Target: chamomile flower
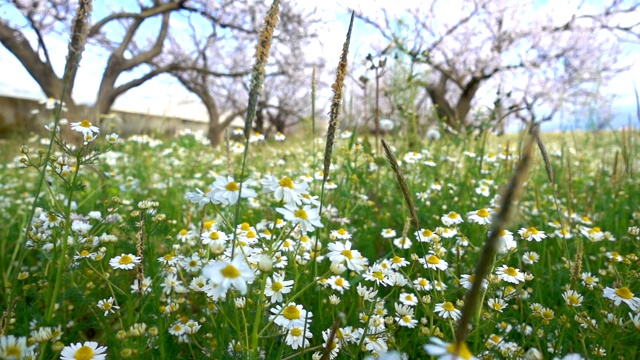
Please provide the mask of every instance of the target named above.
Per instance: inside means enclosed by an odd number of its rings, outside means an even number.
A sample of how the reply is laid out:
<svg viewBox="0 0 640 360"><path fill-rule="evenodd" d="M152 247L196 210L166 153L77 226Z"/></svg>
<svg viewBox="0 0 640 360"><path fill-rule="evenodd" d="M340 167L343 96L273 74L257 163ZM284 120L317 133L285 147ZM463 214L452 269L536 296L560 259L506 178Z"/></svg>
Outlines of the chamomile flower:
<svg viewBox="0 0 640 360"><path fill-rule="evenodd" d="M449 318L456 321L461 317L461 311L455 308L452 302L445 302L436 304L434 311L441 317L445 319Z"/></svg>
<svg viewBox="0 0 640 360"><path fill-rule="evenodd" d="M508 267L507 265L503 265L497 269L496 273L501 280L512 283L517 284L525 281L523 273L519 269L512 267Z"/></svg>
<svg viewBox="0 0 640 360"><path fill-rule="evenodd" d="M91 121L84 119L86 120L84 120L80 122L72 122L70 125L72 130L76 131L80 133L84 136L92 136L100 132L100 129L96 126L92 125Z"/></svg>
<svg viewBox="0 0 640 360"><path fill-rule="evenodd" d="M594 276L589 272L585 272L581 274L582 284L588 288L589 290L593 290L596 285L597 285L599 281L598 277Z"/></svg>
<svg viewBox="0 0 640 360"><path fill-rule="evenodd" d="M430 337L430 344L423 345L424 350L430 355L435 357L439 360L454 360L458 359L467 360L478 360L478 358L474 357L467 346L465 342L458 344L454 343L450 344L444 342L440 339L436 337Z"/></svg>
<svg viewBox="0 0 640 360"><path fill-rule="evenodd" d="M388 286L392 286L394 282L392 277L393 271L390 269L386 269L376 264L372 266L363 274L363 278L370 281L374 282L379 285Z"/></svg>
<svg viewBox="0 0 640 360"><path fill-rule="evenodd" d="M404 327L413 328L417 325L418 321L414 316L414 309L409 306L404 305L396 303L394 305L396 311L396 315L395 320L399 325Z"/></svg>
<svg viewBox="0 0 640 360"><path fill-rule="evenodd" d="M74 360L78 359L89 360L101 360L106 359L106 351L108 349L104 346L100 346L97 342L90 341L86 341L88 342L72 344L68 346L65 346L62 350L60 360Z"/></svg>
<svg viewBox="0 0 640 360"><path fill-rule="evenodd" d="M487 304L489 308L498 312L502 312L507 306L507 304L503 299L499 298L492 298L488 300Z"/></svg>
<svg viewBox="0 0 640 360"><path fill-rule="evenodd" d="M433 286L432 285L430 281L422 277L419 277L413 281L414 288L419 291L427 291L431 290Z"/></svg>
<svg viewBox="0 0 640 360"><path fill-rule="evenodd" d="M624 286L613 289L615 288L605 287L603 292L603 296L608 299L613 300L615 306L619 306L623 302L627 304L631 309L633 311L637 311L640 307L640 298L635 297L628 287Z"/></svg>
<svg viewBox="0 0 640 360"><path fill-rule="evenodd" d="M311 321L312 313L305 310L301 304L296 304L295 302L291 302L286 305L278 305L270 310L271 313L270 320L286 329L291 329L295 327L299 327L302 328L307 322L307 326Z"/></svg>
<svg viewBox="0 0 640 360"><path fill-rule="evenodd" d="M240 183L236 182L232 176L218 176L214 182L210 187L211 191L211 196L213 200L216 200L222 204L227 205L232 205L236 203L240 197L245 198L253 198L257 196L256 191L248 187L253 183L253 180L249 180ZM241 187L243 191L240 191Z"/></svg>
<svg viewBox="0 0 640 360"><path fill-rule="evenodd" d="M350 288L350 284L347 280L342 277L338 275L335 275L327 279L327 284L333 289L340 292L341 294L345 291L343 290L347 290Z"/></svg>
<svg viewBox="0 0 640 360"><path fill-rule="evenodd" d="M333 230L330 233L330 238L333 240L337 239L342 240L347 240L351 239L352 235L346 230L343 228L339 228L341 229Z"/></svg>
<svg viewBox="0 0 640 360"><path fill-rule="evenodd" d="M287 294L291 292L292 286L294 282L293 280L284 280L284 274L274 273L272 277L267 278L266 283L265 292L265 296L270 297L270 301L274 303L283 302L283 294Z"/></svg>
<svg viewBox="0 0 640 360"><path fill-rule="evenodd" d="M466 289L470 290L472 287L473 283L475 280L475 274L462 274L460 280L460 285L461 285ZM483 279L481 286L482 289L486 289L488 287L488 283L486 279Z"/></svg>
<svg viewBox="0 0 640 360"><path fill-rule="evenodd" d="M431 269L445 271L448 267L448 263L440 258L434 254L430 254L424 257L420 258L419 257L419 262L427 269Z"/></svg>
<svg viewBox="0 0 640 360"><path fill-rule="evenodd" d="M517 244L513 238L513 234L509 230L501 229L498 235L497 241L498 243L498 253L504 254L512 250L517 248Z"/></svg>
<svg viewBox="0 0 640 360"><path fill-rule="evenodd" d="M207 231L203 232L201 236L202 244L205 245L209 244L213 242L217 242L222 243L227 242L228 238L227 234L221 231L214 229L209 230L211 231Z"/></svg>
<svg viewBox="0 0 640 360"><path fill-rule="evenodd" d="M519 235L525 240L529 241L536 240L534 241L539 242L543 239L547 237L545 233L544 232L539 230L534 227L530 227L528 228L521 228L518 232Z"/></svg>
<svg viewBox="0 0 640 360"><path fill-rule="evenodd" d="M292 347L292 349L304 348L309 347L310 343L308 339L312 338L312 334L309 329L302 326L298 327L299 326L295 326L290 328L285 339L286 344Z"/></svg>
<svg viewBox="0 0 640 360"><path fill-rule="evenodd" d="M243 255L237 255L230 263L225 261L218 261L205 266L202 271L202 274L220 287L219 291L223 294L226 294L227 290L232 286L238 290L239 290L242 295L246 294L249 283L253 282L255 275L254 271L248 265Z"/></svg>
<svg viewBox="0 0 640 360"><path fill-rule="evenodd" d="M384 238L392 238L396 236L396 231L392 229L388 228L383 230L382 229L381 236Z"/></svg>
<svg viewBox="0 0 640 360"><path fill-rule="evenodd" d="M464 220L459 214L453 211L452 211L447 214L443 215L441 218L442 223L447 227L454 226L463 222Z"/></svg>
<svg viewBox="0 0 640 360"><path fill-rule="evenodd" d="M5 336L0 336L0 359L13 359L17 360L21 359L25 359L31 356L31 358L35 358L33 353L34 349L34 346L27 346L27 337L16 337L13 335L7 335Z"/></svg>
<svg viewBox="0 0 640 360"><path fill-rule="evenodd" d="M584 297L574 290L566 290L562 295L563 298L567 304L568 305L575 307L581 306Z"/></svg>
<svg viewBox="0 0 640 360"><path fill-rule="evenodd" d="M525 252L522 257L523 261L526 265L531 265L535 263L539 260L540 257L539 256L536 252Z"/></svg>
<svg viewBox="0 0 640 360"><path fill-rule="evenodd" d="M468 218L469 221L480 225L489 225L491 222L491 216L492 214L490 209L482 208L481 209L474 211L472 211L467 214Z"/></svg>
<svg viewBox="0 0 640 360"><path fill-rule="evenodd" d="M137 264L141 262L141 258L132 254L123 254L110 259L109 264L115 269L120 269L129 270L134 268Z"/></svg>
<svg viewBox="0 0 640 360"><path fill-rule="evenodd" d="M119 142L120 138L118 134L116 133L112 133L106 137L107 141L111 144L116 144Z"/></svg>
<svg viewBox="0 0 640 360"><path fill-rule="evenodd" d="M399 299L402 304L410 306L414 306L418 304L418 299L416 295L409 293L407 293L403 292L402 294L401 292Z"/></svg>
<svg viewBox="0 0 640 360"><path fill-rule="evenodd" d="M276 200L283 201L287 204L295 205L299 205L303 202L301 196L308 193L308 183L304 182L298 183L294 183L292 179L288 177L284 177L279 180L275 177L271 175L266 175L264 179L260 180L261 183L265 192L273 192Z"/></svg>
<svg viewBox="0 0 640 360"><path fill-rule="evenodd" d="M420 230L415 232L415 236L416 236L419 242L425 242L429 243L434 242L434 241L439 239L439 236L430 230L428 229L422 229Z"/></svg>
<svg viewBox="0 0 640 360"><path fill-rule="evenodd" d="M397 255L395 255L390 261L390 267L395 270L399 269L408 265L409 265L409 263L406 259L401 257Z"/></svg>
<svg viewBox="0 0 640 360"><path fill-rule="evenodd" d="M320 221L320 217L318 208L313 207L310 205L305 205L301 207L287 204L282 208L276 208L276 211L284 216L285 220L298 225L300 230L304 233L312 232L317 228L321 228L325 226Z"/></svg>
<svg viewBox="0 0 640 360"><path fill-rule="evenodd" d="M408 249L410 248L412 244L411 240L407 237L399 237L394 240L393 243L397 248L402 249Z"/></svg>
<svg viewBox="0 0 640 360"><path fill-rule="evenodd" d="M331 262L341 263L346 262L347 267L352 270L359 273L363 270L366 264L366 260L361 254L358 250L351 249L352 244L348 239L344 243L340 242L333 242L328 244L328 248L329 252L327 256Z"/></svg>
<svg viewBox="0 0 640 360"><path fill-rule="evenodd" d="M111 298L105 300L105 299L101 300L98 302L97 307L104 311L104 316L106 316L110 313L115 313L115 310L117 310L121 307L114 305L114 301L115 301L113 297L109 297Z"/></svg>

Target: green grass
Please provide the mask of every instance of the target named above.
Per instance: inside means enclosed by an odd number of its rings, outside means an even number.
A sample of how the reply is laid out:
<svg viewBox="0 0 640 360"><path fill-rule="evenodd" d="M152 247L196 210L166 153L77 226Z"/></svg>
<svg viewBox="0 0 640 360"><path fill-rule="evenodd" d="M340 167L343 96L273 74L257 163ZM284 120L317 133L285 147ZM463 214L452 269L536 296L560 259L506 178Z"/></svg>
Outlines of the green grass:
<svg viewBox="0 0 640 360"><path fill-rule="evenodd" d="M455 227L459 235L441 239L439 244L417 242L413 223L393 173L383 157L367 153L360 139L338 139L334 153L331 179L338 187L324 192L322 222L324 227L308 234L323 246L316 251L303 247L300 232L290 223L281 228L272 227L283 205L258 184L268 174L300 183L299 177L319 173L323 154L312 154L312 138L250 144L246 177L255 180L256 200L240 199L239 221L271 234L244 248L256 277L244 296L246 303L241 309L234 302L243 295L231 287L223 301L188 287L202 273L202 263L189 272L186 260L168 266L157 260L171 253L174 259L228 260L199 239L206 221L215 220L219 230L229 235L224 248L229 251L234 229L234 206L192 204L185 197L186 193L206 188L220 176L232 175L239 180L242 155L201 145L191 136L163 140L155 146L133 138L109 148L102 137L79 150L86 155L96 148L106 152L91 165L69 159L69 173L47 175L34 220L27 225L41 165L38 159L39 140L27 144L31 167L20 167L20 143L3 144L2 152L0 205L4 223L0 230L0 266L4 287L0 295L3 336L24 337L37 358L57 359L63 346L91 340L107 347L109 358L255 358L262 352L267 358L312 357L313 352L324 353L323 337L338 324L339 358L357 358L372 354L371 339L415 359L427 356L422 347L433 335L454 343L455 323L436 314L435 305L450 301L459 310L467 290L458 284L462 274L472 274L489 227L471 223L466 213L491 206L513 173L520 149L519 137L495 138L449 137L421 146L421 158L409 164L402 139L388 138L413 197L421 228L437 231L442 216L454 210L466 220ZM473 355L500 358L522 357L529 348L536 348L547 358L574 353L594 359L599 351L612 358L634 358L640 343L640 325L632 323L628 304L617 305L603 296L604 288L627 288L637 297L640 291L638 251L639 237L628 232L640 222L638 132L544 134L556 183L551 185L538 151L510 229L518 248L497 256L481 308L474 320L467 342ZM399 255L410 264L395 272L407 279L405 286L383 286L367 279L366 272L346 271L340 275L351 285L343 294L323 284L332 276L328 244L342 242L330 233L341 228L350 234L353 245L368 261L368 268ZM268 318L276 304L266 304L264 283L277 272L295 283L282 304L292 301L314 315L305 323L312 336L306 349L294 349L285 343L286 334ZM398 325L396 305L402 293L412 294L420 301L411 307L418 323L414 329ZM504 264L532 275L533 279L514 285L498 279L494 270ZM141 265L129 270L113 269L108 260L123 254L141 254ZM85 234L65 223L47 227L47 211L91 225ZM426 269L416 258L428 256L432 250L449 263L446 271ZM281 268L258 270L259 252L274 258L277 252L288 264ZM412 284L418 276L447 285L446 290L417 291ZM533 226L550 236L539 242L523 240L516 231ZM132 293L130 287L141 275L153 280L148 294ZM568 306L561 294L571 288L584 297L580 307ZM169 330L177 324L199 324L194 334L175 336ZM365 301L357 292L358 284L376 289L378 302ZM105 316L96 304L112 296L119 309ZM165 291L161 285L173 273L185 291ZM588 271L600 281L590 288L574 275ZM488 307L487 300L502 297L508 306L500 313ZM561 222L573 237L566 239L554 235L553 221ZM37 329L60 326L61 336L37 336ZM406 250L392 244L404 231L413 244ZM531 309L534 303L554 311L547 320ZM523 262L524 252L536 252L540 259L532 265ZM481 182L491 180L488 197L475 192ZM320 195L321 179L309 182L309 194ZM58 296L53 291L59 265L63 266ZM593 242L581 232L589 232L611 238ZM347 341L348 327L367 334ZM387 240L380 235L384 229L393 229L397 235ZM152 211L140 207L142 201L157 202ZM383 314L378 329L363 318L373 319ZM177 239L183 229L191 234L188 242ZM65 211L69 195L75 204L69 214ZM71 240L63 253L62 239L67 233ZM281 249L286 239L293 245L290 253ZM85 251L95 258L73 258ZM339 304L330 304L330 294L340 299ZM101 218L88 218L89 213L98 211ZM79 169L77 181L70 180L75 169ZM500 338L500 343L492 346L488 341ZM132 325L142 328L140 332L130 331ZM430 159L436 166L424 165Z"/></svg>

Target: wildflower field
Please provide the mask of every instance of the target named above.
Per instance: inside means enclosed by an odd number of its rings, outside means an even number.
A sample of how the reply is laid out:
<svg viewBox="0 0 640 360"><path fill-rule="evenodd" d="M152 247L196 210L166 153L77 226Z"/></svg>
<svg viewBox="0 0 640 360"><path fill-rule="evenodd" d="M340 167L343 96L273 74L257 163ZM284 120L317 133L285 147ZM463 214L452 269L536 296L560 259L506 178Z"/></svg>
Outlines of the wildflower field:
<svg viewBox="0 0 640 360"><path fill-rule="evenodd" d="M338 128L351 27L338 65L327 135L301 132L292 138L267 139L250 131L278 12L276 0L268 15L256 49L256 64L252 71L246 123L239 141L228 140L223 146L209 147L200 135L186 132L174 139L134 136L123 140L85 119L61 120L61 102L47 100L53 119L46 134L0 144L0 272L0 359L357 359L366 358L391 359L571 359L594 358L634 359L640 357L640 292L638 248L640 239L640 135L637 130L539 135L535 125L521 134L495 138L487 129L472 135L450 135L431 142L402 135L377 138ZM73 73L82 49L82 11L71 39L66 73Z"/></svg>
<svg viewBox="0 0 640 360"><path fill-rule="evenodd" d="M175 139L105 136L91 129L97 140L71 149L56 141L46 170L44 160L50 138L32 137L23 145L3 144L0 170L3 225L0 229L0 266L2 270L0 358L10 359L189 358L245 359L340 358L384 357L387 351L395 351L393 358L426 358L425 343L433 355L448 356L454 343L456 329L482 248L500 204L500 194L516 169L525 137L446 137L408 149L403 138L387 138L418 218L414 220L391 166L383 156L367 151L366 140L346 131L338 135L329 178L323 188L324 137L250 142L244 177L241 172L244 144L234 143L215 149L202 144L200 138L188 133ZM509 224L500 232L497 253L482 288L480 305L473 313L465 348L459 348L459 358L561 358L570 354L587 358L637 358L640 341L638 253L639 232L638 132L624 132L543 135L550 169L537 149ZM36 199L36 191L42 179L42 189Z"/></svg>

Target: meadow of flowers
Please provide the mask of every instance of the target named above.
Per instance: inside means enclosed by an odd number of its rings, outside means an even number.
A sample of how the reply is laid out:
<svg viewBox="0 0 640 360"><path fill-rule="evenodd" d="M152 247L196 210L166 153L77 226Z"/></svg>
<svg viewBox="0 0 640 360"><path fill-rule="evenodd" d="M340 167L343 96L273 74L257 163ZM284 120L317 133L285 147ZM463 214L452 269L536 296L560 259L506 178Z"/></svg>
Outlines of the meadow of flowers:
<svg viewBox="0 0 640 360"><path fill-rule="evenodd" d="M499 249L482 287L480 307L474 313L466 343L455 350L455 332L482 248L497 212L501 192L516 167L523 139L450 136L408 150L399 138L388 138L413 200L419 226L415 224L392 169L383 157L367 151L365 138L344 131L338 135L329 178L322 182L323 137L273 140L254 135L248 143L232 143L213 150L199 135L187 132L172 140L141 136L120 139L117 134L103 135L95 125L87 121L65 124L80 141L74 147L62 141L55 124L48 126L54 140L49 161L45 162L50 137L31 136L23 146L10 142L2 147L0 206L4 224L0 229L0 265L3 287L0 293L0 359L209 358L224 359L363 358L451 358L456 350L460 359L636 358L640 350L640 313L638 255L640 211L637 132L587 133L564 137L543 136L548 151L549 171L538 151L509 226L498 235ZM241 167L245 145L249 146L244 177Z"/></svg>
<svg viewBox="0 0 640 360"><path fill-rule="evenodd" d="M338 65L326 138L303 133L291 140L278 133L274 140L249 132L278 15L278 1L273 2L258 42L251 82L244 140L212 149L200 135L186 132L174 139L134 136L123 139L84 119L61 120L61 104L51 99L44 101L53 114L47 136L32 135L22 143L5 142L0 149L0 269L3 281L0 296L0 359L297 359L421 359L430 356L440 359L526 359L639 358L640 348L640 291L638 249L640 240L639 135L636 130L537 137L535 129L528 135L499 138L488 134L445 136L436 141L418 143L394 136L372 147L372 139L347 131L337 132L351 27ZM91 2L81 2L71 38L65 74L72 73L80 57Z"/></svg>

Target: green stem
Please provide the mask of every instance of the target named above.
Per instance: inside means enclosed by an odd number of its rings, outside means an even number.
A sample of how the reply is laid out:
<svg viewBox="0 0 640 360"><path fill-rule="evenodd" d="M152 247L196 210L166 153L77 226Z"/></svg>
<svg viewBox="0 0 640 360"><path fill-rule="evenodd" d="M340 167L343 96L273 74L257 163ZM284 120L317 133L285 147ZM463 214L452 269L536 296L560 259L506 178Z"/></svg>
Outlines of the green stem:
<svg viewBox="0 0 640 360"><path fill-rule="evenodd" d="M70 221L71 215L72 200L78 177L81 161L82 147L78 152L76 158L76 165L67 198L67 204L65 214L65 226L63 234L60 240L61 242L61 248L60 250L56 276L54 286L53 293L50 299L49 307L46 313L45 319L48 323L51 321L62 283L62 275L66 265L65 263L68 247L68 239L71 227Z"/></svg>

